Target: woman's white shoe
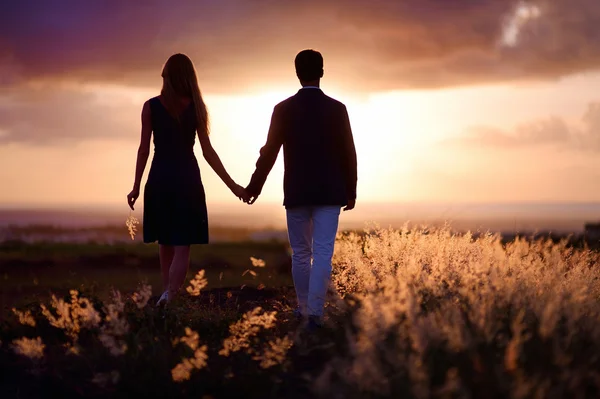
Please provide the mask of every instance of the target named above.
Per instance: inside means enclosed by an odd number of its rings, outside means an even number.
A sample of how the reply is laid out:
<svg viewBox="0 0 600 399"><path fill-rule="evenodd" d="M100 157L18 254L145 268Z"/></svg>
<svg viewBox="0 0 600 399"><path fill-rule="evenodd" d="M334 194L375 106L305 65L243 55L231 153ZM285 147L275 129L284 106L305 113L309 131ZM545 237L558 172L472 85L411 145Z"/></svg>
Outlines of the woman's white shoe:
<svg viewBox="0 0 600 399"><path fill-rule="evenodd" d="M163 293L157 302L156 305L157 306L161 305L164 301L164 303L168 302L168 290L164 292Z"/></svg>

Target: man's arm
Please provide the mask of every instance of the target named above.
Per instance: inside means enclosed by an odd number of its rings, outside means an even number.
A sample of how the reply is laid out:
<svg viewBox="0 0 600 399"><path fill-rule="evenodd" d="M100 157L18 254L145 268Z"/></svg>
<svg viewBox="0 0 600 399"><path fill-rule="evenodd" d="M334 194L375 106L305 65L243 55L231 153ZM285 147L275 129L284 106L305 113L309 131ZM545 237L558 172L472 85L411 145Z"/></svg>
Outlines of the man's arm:
<svg viewBox="0 0 600 399"><path fill-rule="evenodd" d="M353 136L346 107L344 105L343 110L342 132L343 154L343 158L345 162L344 167L346 182L348 205L344 210L346 211L354 208L357 194L356 195L357 187L357 159Z"/></svg>
<svg viewBox="0 0 600 399"><path fill-rule="evenodd" d="M260 194L268 176L276 160L281 147L283 143L283 135L281 123L281 111L279 107L275 107L272 116L266 144L261 148L259 158L256 164L256 169L246 190L251 199L250 204L254 203Z"/></svg>

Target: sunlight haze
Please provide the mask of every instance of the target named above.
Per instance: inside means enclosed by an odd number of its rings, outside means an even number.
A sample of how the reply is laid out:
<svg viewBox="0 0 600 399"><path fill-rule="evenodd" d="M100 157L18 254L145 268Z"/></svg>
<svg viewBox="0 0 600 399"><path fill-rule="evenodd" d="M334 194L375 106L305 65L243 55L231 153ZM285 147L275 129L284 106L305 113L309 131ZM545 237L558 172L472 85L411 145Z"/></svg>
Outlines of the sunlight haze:
<svg viewBox="0 0 600 399"><path fill-rule="evenodd" d="M20 31L18 21L30 18L15 6L5 24L8 51L0 59L0 84L0 206L77 206L89 204L126 207L125 196L132 186L140 128L140 114L144 101L160 93L162 65L170 54L183 51L195 61L201 89L210 113L212 142L227 169L237 183L246 186L266 137L273 107L299 90L292 59L301 48L314 48L324 53L325 73L321 85L325 93L347 104L358 155L358 203L441 202L600 202L598 155L600 150L600 54L584 27L595 11L547 2L465 2L465 8L427 2L428 14L411 2L404 4L381 1L367 10L359 2L319 4L317 14L308 5L240 3L240 14L217 7L202 9L200 3L185 3L176 11L151 7L143 12L148 24L124 23L114 15L130 16L138 10L125 4L105 17L115 23L109 32L105 23L83 24L45 7L35 17L35 43ZM241 205L204 161L198 143L196 151L209 203ZM258 201L265 203L282 204L283 161L281 153ZM107 10L79 4L69 12L91 20ZM310 29L297 30L311 14ZM201 23L190 23L193 14L201 15Z"/></svg>
<svg viewBox="0 0 600 399"><path fill-rule="evenodd" d="M596 153L582 149L565 149L551 145L482 147L470 142L473 132L484 128L506 132L512 138L516 127L555 117L575 126L579 125L587 103L594 101L595 87L587 82L600 83L599 75L582 75L556 82L537 83L530 85L503 85L450 89L397 91L354 94L350 89L328 90L326 77L322 86L327 94L346 103L350 114L360 166L358 195L361 201L457 201L473 199L480 201L520 201L543 200L572 201L600 200L600 189L592 183L598 176ZM107 104L115 131L103 131L91 139L77 140L88 121L82 121L75 126L65 122L66 138L52 144L47 136L29 143L9 142L0 146L0 180L3 186L13 189L0 191L0 203L51 204L119 204L131 184L139 135L141 104L158 92L159 88L143 90L121 86L84 86L67 89L90 94L98 107ZM265 142L273 106L296 91L299 87L291 82L289 87L237 95L205 94L211 120L211 140L234 179L243 185L248 181L260 148ZM209 200L213 202L236 202L228 190L204 161L198 143L196 149ZM282 196L283 162L279 159L265 186L261 201L279 202ZM579 170L574 176L554 162L559 153L572 172ZM469 181L477 182L466 194L463 185Z"/></svg>

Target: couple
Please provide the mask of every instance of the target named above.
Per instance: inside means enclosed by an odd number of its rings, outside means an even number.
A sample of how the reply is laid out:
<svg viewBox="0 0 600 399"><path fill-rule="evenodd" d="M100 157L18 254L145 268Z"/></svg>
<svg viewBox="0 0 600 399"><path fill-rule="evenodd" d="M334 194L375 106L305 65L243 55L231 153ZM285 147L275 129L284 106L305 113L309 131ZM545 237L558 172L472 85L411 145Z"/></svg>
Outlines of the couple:
<svg viewBox="0 0 600 399"><path fill-rule="evenodd" d="M176 54L169 58L162 71L163 85L160 95L147 101L142 108L141 142L138 151L134 187L126 198L132 210L139 195L141 181L150 151L150 142L153 134L155 151L144 194L143 234L145 243L158 242L164 292L159 300L159 304L173 299L183 285L189 265L190 244L208 244L208 222L205 194L193 148L197 134L205 160L236 196L248 204L255 203L283 145L285 166L284 191L289 241L292 249L292 274L298 300L296 317L308 316L309 323L320 323L323 315L325 298L331 275L331 263L341 207L349 211L355 207L357 176L356 154L346 106L325 95L318 86L323 75L323 59L320 53L313 50L304 50L295 57L296 74L302 86L298 93L274 107L266 144L262 148L249 185L245 188L233 182L209 141L208 114L200 92L193 63L186 55Z"/></svg>

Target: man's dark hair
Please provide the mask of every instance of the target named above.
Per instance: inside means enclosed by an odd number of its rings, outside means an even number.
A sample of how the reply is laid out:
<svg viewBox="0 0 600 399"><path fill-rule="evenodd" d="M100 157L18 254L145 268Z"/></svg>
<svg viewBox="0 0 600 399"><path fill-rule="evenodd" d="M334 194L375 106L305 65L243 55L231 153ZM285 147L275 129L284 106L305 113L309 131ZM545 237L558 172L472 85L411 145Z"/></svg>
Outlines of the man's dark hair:
<svg viewBox="0 0 600 399"><path fill-rule="evenodd" d="M319 52L311 49L307 49L298 53L295 59L295 65L297 77L302 81L313 81L319 79L323 76L323 57Z"/></svg>

